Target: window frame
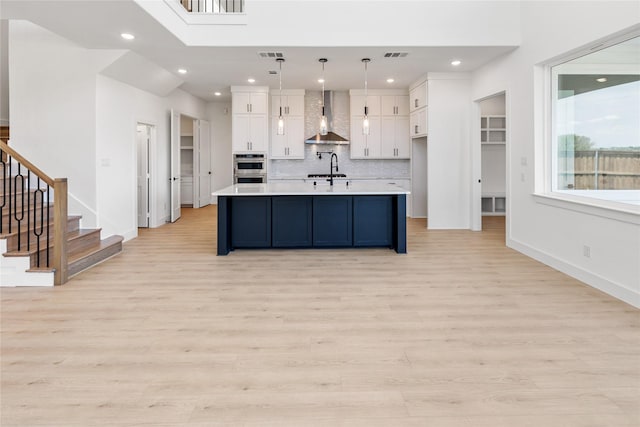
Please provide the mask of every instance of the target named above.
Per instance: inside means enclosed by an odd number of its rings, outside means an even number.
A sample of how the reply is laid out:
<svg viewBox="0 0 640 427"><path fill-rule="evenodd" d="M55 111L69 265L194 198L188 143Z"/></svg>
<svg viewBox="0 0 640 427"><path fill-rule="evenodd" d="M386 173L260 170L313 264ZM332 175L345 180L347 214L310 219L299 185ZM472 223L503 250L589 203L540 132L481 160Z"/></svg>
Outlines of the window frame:
<svg viewBox="0 0 640 427"><path fill-rule="evenodd" d="M556 98L558 81L557 77L558 73L554 67L636 37L640 37L640 24L632 28L586 45L553 58L537 67L542 81L542 117L541 124L543 129L542 136L542 144L537 144L542 162L543 167L536 170L536 175L534 198L538 203L591 214L614 219L635 224L640 224L640 190L561 190L557 189L558 178L557 174L558 160L555 116L557 111ZM627 196L632 201L620 201L620 195Z"/></svg>

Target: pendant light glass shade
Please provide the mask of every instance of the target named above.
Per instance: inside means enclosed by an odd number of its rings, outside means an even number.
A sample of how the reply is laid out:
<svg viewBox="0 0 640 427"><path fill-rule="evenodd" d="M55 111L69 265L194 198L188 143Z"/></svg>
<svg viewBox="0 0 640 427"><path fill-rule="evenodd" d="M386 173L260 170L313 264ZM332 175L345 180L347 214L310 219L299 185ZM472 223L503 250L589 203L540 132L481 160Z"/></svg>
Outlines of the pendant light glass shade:
<svg viewBox="0 0 640 427"><path fill-rule="evenodd" d="M285 128L284 119L282 113L282 62L284 62L284 58L279 58L275 60L279 63L279 85L280 101L279 114L277 126L277 135L285 135Z"/></svg>
<svg viewBox="0 0 640 427"><path fill-rule="evenodd" d="M328 126L327 119L325 113L324 95L325 89L324 83L325 81L324 76L324 72L325 64L328 60L325 58L320 58L319 60L322 64L322 96L321 94L322 100L322 113L320 123L319 135L328 135Z"/></svg>
<svg viewBox="0 0 640 427"><path fill-rule="evenodd" d="M364 92L365 101L364 104L364 112L362 126L362 131L363 135L370 135L370 125L368 115L367 97L368 93L367 70L367 66L370 61L370 58L363 58L362 61L364 64L365 71Z"/></svg>

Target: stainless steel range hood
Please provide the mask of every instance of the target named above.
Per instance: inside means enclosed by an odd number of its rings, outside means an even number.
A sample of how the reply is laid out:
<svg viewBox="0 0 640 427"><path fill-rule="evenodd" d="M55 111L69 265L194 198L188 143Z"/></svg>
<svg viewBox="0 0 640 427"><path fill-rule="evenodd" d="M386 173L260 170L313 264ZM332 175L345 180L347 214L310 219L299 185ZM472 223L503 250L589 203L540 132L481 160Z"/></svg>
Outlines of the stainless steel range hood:
<svg viewBox="0 0 640 427"><path fill-rule="evenodd" d="M333 98L333 92L325 90L324 97L325 116L327 117L327 123L328 131L326 135L322 135L319 133L307 139L304 143L311 144L338 145L345 145L350 144L348 140L332 131L333 125L333 114L332 110Z"/></svg>

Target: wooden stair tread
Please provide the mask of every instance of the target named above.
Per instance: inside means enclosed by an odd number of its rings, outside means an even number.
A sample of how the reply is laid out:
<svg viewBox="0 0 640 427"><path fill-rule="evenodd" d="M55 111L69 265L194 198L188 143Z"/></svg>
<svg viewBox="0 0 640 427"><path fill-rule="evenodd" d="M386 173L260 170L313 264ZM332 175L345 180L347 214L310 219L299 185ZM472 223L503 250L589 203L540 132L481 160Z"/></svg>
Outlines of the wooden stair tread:
<svg viewBox="0 0 640 427"><path fill-rule="evenodd" d="M96 233L100 233L102 229L98 228L99 229L82 229L71 231L67 233L67 241L68 243ZM3 255L8 257L17 256L29 256L35 254L37 251L36 247L28 251L24 250L20 251L9 251ZM46 246L42 246L40 249L41 252L46 250ZM51 241L49 246L51 250L53 247L53 242Z"/></svg>
<svg viewBox="0 0 640 427"><path fill-rule="evenodd" d="M70 253L68 260L68 269L69 277L73 276L89 268L122 252L122 243L124 239L122 236L117 235L113 235L101 240L99 244L72 255Z"/></svg>
<svg viewBox="0 0 640 427"><path fill-rule="evenodd" d="M87 249L73 256L68 259L68 263L70 264L95 253L101 250L109 247L116 244L121 244L123 240L123 237L118 235L113 235L101 240L99 245Z"/></svg>

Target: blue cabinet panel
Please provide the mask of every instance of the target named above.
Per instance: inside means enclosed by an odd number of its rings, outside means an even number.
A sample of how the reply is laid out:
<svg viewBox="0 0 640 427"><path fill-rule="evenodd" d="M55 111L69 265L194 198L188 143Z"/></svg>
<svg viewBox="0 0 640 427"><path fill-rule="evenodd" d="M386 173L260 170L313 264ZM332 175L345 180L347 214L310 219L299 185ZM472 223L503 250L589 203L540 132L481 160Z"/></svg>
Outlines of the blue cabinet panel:
<svg viewBox="0 0 640 427"><path fill-rule="evenodd" d="M315 196L313 199L313 247L347 247L353 245L352 222L353 222L352 211L352 197L348 196Z"/></svg>
<svg viewBox="0 0 640 427"><path fill-rule="evenodd" d="M393 214L393 201L392 196L377 195L375 196L353 196L354 246L365 247L376 247L393 246L392 232Z"/></svg>
<svg viewBox="0 0 640 427"><path fill-rule="evenodd" d="M273 247L290 248L312 247L312 196L274 196L272 199L272 241Z"/></svg>
<svg viewBox="0 0 640 427"><path fill-rule="evenodd" d="M231 209L231 244L232 248L266 248L271 246L271 197L236 197L231 199L232 204Z"/></svg>

